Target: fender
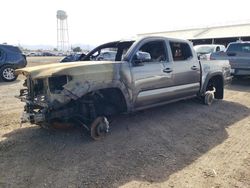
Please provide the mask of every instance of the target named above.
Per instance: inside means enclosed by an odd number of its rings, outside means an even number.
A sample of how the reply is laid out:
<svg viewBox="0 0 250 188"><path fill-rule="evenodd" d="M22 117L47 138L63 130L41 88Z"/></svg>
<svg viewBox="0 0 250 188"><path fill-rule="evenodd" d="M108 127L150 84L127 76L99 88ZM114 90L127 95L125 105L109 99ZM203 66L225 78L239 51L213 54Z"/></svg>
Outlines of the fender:
<svg viewBox="0 0 250 188"><path fill-rule="evenodd" d="M205 91L206 93L206 88L209 81L212 77L216 76L220 76L222 78L223 86L224 88L224 78L222 72L218 71L212 73L208 73L204 82L202 85L200 92L201 97L203 94L204 96Z"/></svg>
<svg viewBox="0 0 250 188"><path fill-rule="evenodd" d="M75 82L68 84L67 83L64 87L64 90L61 92L68 98L75 100L76 100L82 97L88 93L97 91L101 89L115 88L120 90L126 102L128 112L132 110L132 100L126 87L123 82L122 82L118 80L112 80L112 82L105 82L105 81L98 83L94 82L92 83L88 81L89 82L78 83L80 82ZM66 103L70 101L68 99Z"/></svg>

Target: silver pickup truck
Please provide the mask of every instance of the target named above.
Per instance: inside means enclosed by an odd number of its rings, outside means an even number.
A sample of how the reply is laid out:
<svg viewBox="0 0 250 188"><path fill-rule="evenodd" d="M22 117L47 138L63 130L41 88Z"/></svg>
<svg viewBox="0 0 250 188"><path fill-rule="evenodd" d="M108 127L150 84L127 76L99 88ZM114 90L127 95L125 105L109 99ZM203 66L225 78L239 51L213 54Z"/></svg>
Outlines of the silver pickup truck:
<svg viewBox="0 0 250 188"><path fill-rule="evenodd" d="M235 77L250 76L250 42L248 41L240 41L238 42L234 42L230 43L225 51L213 53L211 54L210 59L217 60L229 60L231 67L231 72Z"/></svg>
<svg viewBox="0 0 250 188"><path fill-rule="evenodd" d="M25 75L27 78L24 84L25 88L21 90L19 98L26 103L22 120L45 127L50 127L55 123L61 123L73 120L76 120L88 130L92 138L97 140L105 136L108 131L109 125L108 118L116 114L128 113L188 98L199 97L207 104L211 104L214 98L219 99L223 99L224 89L224 85L231 80L230 71L230 66L228 61L208 61L201 62L198 60L191 43L185 40L173 39L161 37L148 37L136 40L128 40L112 42L99 46L87 54L81 61L68 63L59 63L25 68L17 70L16 73ZM98 61L98 56L106 51L113 51L117 55L112 59Z"/></svg>

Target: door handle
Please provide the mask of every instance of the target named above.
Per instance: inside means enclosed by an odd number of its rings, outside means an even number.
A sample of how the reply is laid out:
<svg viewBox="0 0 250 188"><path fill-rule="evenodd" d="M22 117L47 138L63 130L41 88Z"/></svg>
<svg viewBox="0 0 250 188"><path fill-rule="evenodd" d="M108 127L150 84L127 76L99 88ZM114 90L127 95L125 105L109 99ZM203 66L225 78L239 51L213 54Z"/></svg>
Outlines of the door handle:
<svg viewBox="0 0 250 188"><path fill-rule="evenodd" d="M166 68L162 70L164 71L162 72L169 73L173 72L174 71L170 68Z"/></svg>
<svg viewBox="0 0 250 188"><path fill-rule="evenodd" d="M198 70L200 69L196 66L192 66L191 69L194 70Z"/></svg>

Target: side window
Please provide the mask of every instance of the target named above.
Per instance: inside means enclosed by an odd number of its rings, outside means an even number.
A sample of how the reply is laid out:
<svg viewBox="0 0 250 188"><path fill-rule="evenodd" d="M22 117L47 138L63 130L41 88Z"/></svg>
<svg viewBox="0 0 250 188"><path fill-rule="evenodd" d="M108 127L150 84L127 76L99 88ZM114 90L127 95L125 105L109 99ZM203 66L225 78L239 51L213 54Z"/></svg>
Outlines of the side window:
<svg viewBox="0 0 250 188"><path fill-rule="evenodd" d="M240 44L234 43L232 45L231 43L228 47L227 52L241 52L241 49Z"/></svg>
<svg viewBox="0 0 250 188"><path fill-rule="evenodd" d="M0 49L0 60L2 60L4 55L3 51Z"/></svg>
<svg viewBox="0 0 250 188"><path fill-rule="evenodd" d="M221 50L219 46L218 45L216 48L216 52L222 51Z"/></svg>
<svg viewBox="0 0 250 188"><path fill-rule="evenodd" d="M250 53L250 44L243 44L242 47L242 52Z"/></svg>
<svg viewBox="0 0 250 188"><path fill-rule="evenodd" d="M175 61L182 61L190 59L192 56L192 52L189 45L187 43L177 42L170 42L170 46L174 62Z"/></svg>
<svg viewBox="0 0 250 188"><path fill-rule="evenodd" d="M165 42L163 41L152 41L147 43L142 46L141 47L138 51L141 52L145 52L149 54L151 58L150 62L157 62L168 61L168 60L167 56L168 57L166 53Z"/></svg>

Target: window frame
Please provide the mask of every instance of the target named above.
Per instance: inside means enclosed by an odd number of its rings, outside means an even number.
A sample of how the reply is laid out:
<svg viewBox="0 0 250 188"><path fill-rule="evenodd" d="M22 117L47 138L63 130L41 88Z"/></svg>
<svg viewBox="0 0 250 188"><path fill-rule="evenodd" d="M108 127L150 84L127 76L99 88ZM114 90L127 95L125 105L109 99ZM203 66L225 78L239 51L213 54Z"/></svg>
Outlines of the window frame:
<svg viewBox="0 0 250 188"><path fill-rule="evenodd" d="M130 58L129 62L133 64L132 65L134 64L134 58L136 54L145 44L153 42L161 42L163 46L165 55L166 55L166 60L164 61L155 62L153 61L147 62L147 64L152 63L166 63L170 62L169 54L168 45L166 40L161 38L156 38L158 39L150 39L144 40L137 44L137 46L134 50L130 57Z"/></svg>

